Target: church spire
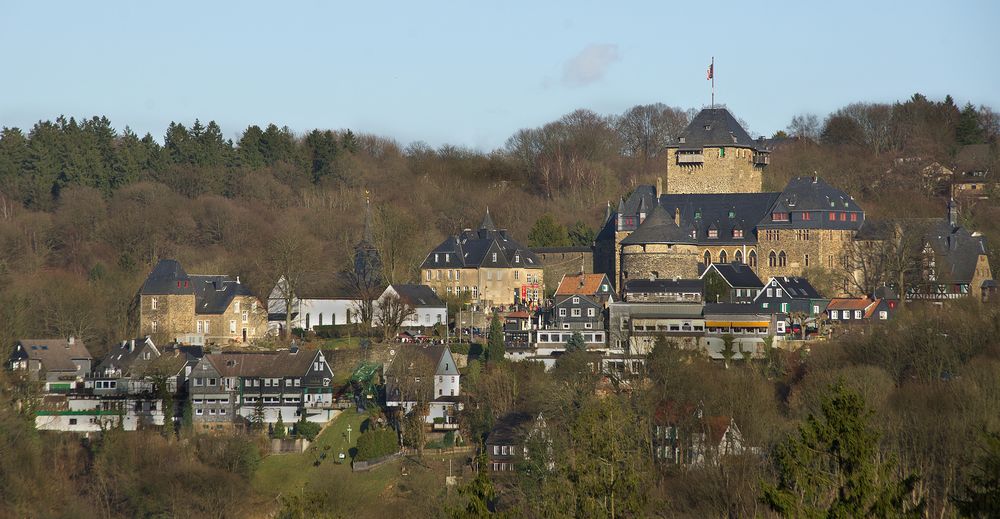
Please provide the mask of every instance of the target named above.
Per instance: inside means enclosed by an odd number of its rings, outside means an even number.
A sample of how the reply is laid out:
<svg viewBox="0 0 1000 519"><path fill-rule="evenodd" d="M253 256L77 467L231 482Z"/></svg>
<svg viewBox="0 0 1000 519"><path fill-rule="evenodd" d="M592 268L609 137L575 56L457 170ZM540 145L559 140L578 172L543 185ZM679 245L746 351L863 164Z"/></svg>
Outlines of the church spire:
<svg viewBox="0 0 1000 519"><path fill-rule="evenodd" d="M370 244L374 243L373 232L373 227L370 202L370 196L367 190L365 192L365 210L363 234L362 241Z"/></svg>
<svg viewBox="0 0 1000 519"><path fill-rule="evenodd" d="M495 225L491 217L488 207L486 209L486 213L482 222L479 229L489 230L490 231L495 231L496 229Z"/></svg>

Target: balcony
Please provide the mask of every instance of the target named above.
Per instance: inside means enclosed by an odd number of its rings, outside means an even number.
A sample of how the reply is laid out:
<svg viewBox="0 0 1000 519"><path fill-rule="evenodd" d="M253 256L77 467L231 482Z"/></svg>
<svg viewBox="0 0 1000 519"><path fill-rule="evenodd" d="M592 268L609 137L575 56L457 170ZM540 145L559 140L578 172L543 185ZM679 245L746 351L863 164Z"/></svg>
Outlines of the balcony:
<svg viewBox="0 0 1000 519"><path fill-rule="evenodd" d="M678 164L700 164L704 162L704 158L703 153L699 152L678 152L676 156Z"/></svg>
<svg viewBox="0 0 1000 519"><path fill-rule="evenodd" d="M753 158L753 164L757 166L764 166L770 164L770 157L768 153L754 153Z"/></svg>

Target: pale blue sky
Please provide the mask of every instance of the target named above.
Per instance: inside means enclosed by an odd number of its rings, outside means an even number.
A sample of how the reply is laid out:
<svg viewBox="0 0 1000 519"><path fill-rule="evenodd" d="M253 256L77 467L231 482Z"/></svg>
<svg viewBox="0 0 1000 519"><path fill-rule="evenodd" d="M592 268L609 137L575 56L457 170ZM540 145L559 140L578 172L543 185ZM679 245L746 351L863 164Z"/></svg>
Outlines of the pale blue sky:
<svg viewBox="0 0 1000 519"><path fill-rule="evenodd" d="M704 73L713 55L716 61L716 98L749 124L751 132L769 134L786 126L792 116L803 111L824 114L853 101L894 101L918 91L936 99L950 93L958 102L986 103L1000 110L1000 1L689 2L544 2L540 1L390 2L4 2L0 8L0 43L4 49L0 85L0 126L30 127L38 119L106 114L118 129L126 127L161 138L169 121L217 120L227 137L236 138L248 124L278 123L301 133L316 127L379 133L406 143L420 139L436 146L448 142L487 150L500 146L516 129L540 125L580 107L616 114L634 105L657 102L689 108L709 104L710 89Z"/></svg>

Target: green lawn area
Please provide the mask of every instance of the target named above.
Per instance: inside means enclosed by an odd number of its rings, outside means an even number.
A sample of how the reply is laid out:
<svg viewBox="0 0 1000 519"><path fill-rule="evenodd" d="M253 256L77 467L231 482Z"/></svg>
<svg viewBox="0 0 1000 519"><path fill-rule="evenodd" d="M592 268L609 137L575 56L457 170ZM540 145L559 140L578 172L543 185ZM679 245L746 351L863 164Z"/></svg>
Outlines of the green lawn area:
<svg viewBox="0 0 1000 519"><path fill-rule="evenodd" d="M341 337L343 338L327 339L318 342L319 344L318 349L355 349L359 348L361 339L360 337Z"/></svg>
<svg viewBox="0 0 1000 519"><path fill-rule="evenodd" d="M289 495L305 490L326 496L327 510L335 517L365 517L382 515L388 517L424 517L438 515L442 502L449 494L443 482L448 472L448 457L426 453L423 460L403 458L366 472L351 472L349 448L355 447L362 423L368 416L349 408L333 420L305 453L267 456L262 462L254 477L253 486L259 495L274 502L280 495ZM452 474L462 476L465 455L453 455L451 462ZM337 457L341 450L348 457L339 465ZM313 465L324 451L328 456L317 466ZM349 446L345 435L348 424L352 430ZM455 496L455 489L451 489L450 495Z"/></svg>

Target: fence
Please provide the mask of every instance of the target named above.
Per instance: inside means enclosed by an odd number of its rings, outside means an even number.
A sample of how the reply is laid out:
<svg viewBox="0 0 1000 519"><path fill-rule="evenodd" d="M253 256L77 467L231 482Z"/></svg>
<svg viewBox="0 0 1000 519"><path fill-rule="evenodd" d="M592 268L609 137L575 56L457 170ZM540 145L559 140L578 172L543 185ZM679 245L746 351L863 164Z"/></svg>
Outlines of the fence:
<svg viewBox="0 0 1000 519"><path fill-rule="evenodd" d="M374 459L365 461L354 461L352 464L352 471L358 472L359 471L367 471L400 457L404 455L404 451L398 451L398 452Z"/></svg>

